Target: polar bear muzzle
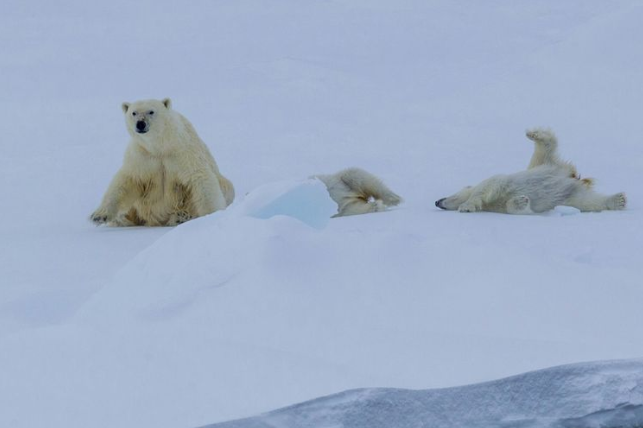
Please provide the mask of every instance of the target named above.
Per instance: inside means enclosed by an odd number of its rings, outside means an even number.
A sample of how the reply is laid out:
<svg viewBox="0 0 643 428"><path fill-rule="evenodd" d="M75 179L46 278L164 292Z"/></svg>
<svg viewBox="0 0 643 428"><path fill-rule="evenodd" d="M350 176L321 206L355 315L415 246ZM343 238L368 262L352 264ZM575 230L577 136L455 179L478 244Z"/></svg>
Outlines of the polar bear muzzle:
<svg viewBox="0 0 643 428"><path fill-rule="evenodd" d="M148 124L143 120L138 120L136 123L136 132L142 134L148 132L149 128L148 129Z"/></svg>

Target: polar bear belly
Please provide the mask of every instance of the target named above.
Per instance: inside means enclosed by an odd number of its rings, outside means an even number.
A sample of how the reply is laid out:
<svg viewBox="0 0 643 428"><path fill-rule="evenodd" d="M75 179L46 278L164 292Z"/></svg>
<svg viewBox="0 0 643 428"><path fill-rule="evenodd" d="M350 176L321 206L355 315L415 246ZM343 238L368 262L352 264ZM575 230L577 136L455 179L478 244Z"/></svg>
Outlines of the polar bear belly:
<svg viewBox="0 0 643 428"><path fill-rule="evenodd" d="M162 164L153 174L136 178L134 184L134 202L128 216L129 220L138 225L155 226L162 226L167 225L169 220L174 216L191 217L192 212L191 193L187 185L181 183L175 174L170 174Z"/></svg>

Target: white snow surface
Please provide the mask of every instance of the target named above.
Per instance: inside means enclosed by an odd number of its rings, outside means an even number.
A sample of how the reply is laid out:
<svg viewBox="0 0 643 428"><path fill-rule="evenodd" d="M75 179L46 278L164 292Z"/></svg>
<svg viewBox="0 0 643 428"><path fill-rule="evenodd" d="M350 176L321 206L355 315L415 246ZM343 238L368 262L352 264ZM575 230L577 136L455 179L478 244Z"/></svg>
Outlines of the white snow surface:
<svg viewBox="0 0 643 428"><path fill-rule="evenodd" d="M643 292L642 135L643 3L636 0L507 1L388 0L165 1L56 2L7 0L0 14L0 94L0 189L3 218L0 229L0 426L14 428L193 427L246 417L352 388L434 389L472 384L572 362L642 358ZM194 125L237 190L237 201L230 209L171 228L97 228L87 221L121 162L128 138L119 105L124 101L167 97ZM437 210L434 201L491 175L525 169L533 148L523 130L546 125L558 133L562 155L575 163L583 177L596 177L598 192L628 192L628 210L586 214L561 207L544 215L463 214ZM356 165L378 175L406 202L389 212L327 220L334 209L319 183L304 178ZM640 385L639 362L632 362L613 388ZM598 408L599 392L585 408Z"/></svg>

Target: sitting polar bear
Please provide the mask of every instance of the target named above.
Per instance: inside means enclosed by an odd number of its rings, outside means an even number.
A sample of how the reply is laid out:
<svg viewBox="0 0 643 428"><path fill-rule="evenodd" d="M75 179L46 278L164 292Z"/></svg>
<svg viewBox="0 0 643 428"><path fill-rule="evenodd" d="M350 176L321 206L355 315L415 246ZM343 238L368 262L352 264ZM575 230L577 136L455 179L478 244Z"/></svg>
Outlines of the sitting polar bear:
<svg viewBox="0 0 643 428"><path fill-rule="evenodd" d="M115 226L173 226L194 218L225 209L234 200L234 189L232 183L221 174L213 157L188 120L179 113L171 109L171 99L146 100L122 104L128 130L132 137L125 154L123 164L109 186L98 209L89 217L94 223Z"/></svg>
<svg viewBox="0 0 643 428"><path fill-rule="evenodd" d="M389 207L398 205L402 202L402 198L389 189L379 178L368 172L362 169L354 167L342 170L334 174L312 176L312 178L317 178L325 184L331 197L338 205L338 212L332 217L337 217L370 213L384 211Z"/></svg>
<svg viewBox="0 0 643 428"><path fill-rule="evenodd" d="M527 170L508 175L496 175L475 186L470 186L453 195L436 201L435 205L441 209L465 212L487 211L514 214L529 214L545 212L559 205L571 206L583 211L622 210L626 205L626 197L623 192L608 196L599 194L592 190L593 179L580 179L573 164L560 160L557 151L558 143L556 137L550 130L540 129L527 130L526 137L535 142L535 149Z"/></svg>

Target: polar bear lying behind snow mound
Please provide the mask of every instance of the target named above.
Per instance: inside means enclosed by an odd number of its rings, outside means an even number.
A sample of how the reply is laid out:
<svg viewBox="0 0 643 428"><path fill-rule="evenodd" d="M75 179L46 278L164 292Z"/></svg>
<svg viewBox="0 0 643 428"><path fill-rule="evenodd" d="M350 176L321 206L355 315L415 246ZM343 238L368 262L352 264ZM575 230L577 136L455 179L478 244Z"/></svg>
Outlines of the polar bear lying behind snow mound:
<svg viewBox="0 0 643 428"><path fill-rule="evenodd" d="M556 137L550 130L542 129L527 130L526 137L535 142L535 149L527 170L508 175L496 175L475 186L466 187L456 194L436 201L436 206L442 209L468 212L487 211L514 214L529 214L545 212L559 205L571 206L583 211L622 210L626 205L626 197L623 192L608 196L597 193L592 189L593 179L580 179L573 164L560 160L557 151L558 143Z"/></svg>
<svg viewBox="0 0 643 428"><path fill-rule="evenodd" d="M171 101L167 98L163 100L146 100L122 104L128 130L132 137L125 154L123 164L109 186L98 209L89 217L94 223L115 226L174 226L194 218L225 209L234 200L234 189L232 183L221 174L215 161L207 147L197 134L191 123L179 113L171 109Z"/></svg>
<svg viewBox="0 0 643 428"><path fill-rule="evenodd" d="M331 197L338 205L338 212L332 217L337 217L370 213L384 211L389 207L398 205L402 202L402 198L389 189L381 180L372 174L359 168L349 168L340 171L334 174L324 175L316 175L311 178L317 178L325 184Z"/></svg>

